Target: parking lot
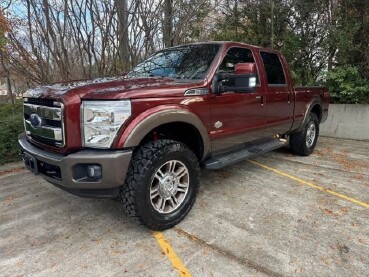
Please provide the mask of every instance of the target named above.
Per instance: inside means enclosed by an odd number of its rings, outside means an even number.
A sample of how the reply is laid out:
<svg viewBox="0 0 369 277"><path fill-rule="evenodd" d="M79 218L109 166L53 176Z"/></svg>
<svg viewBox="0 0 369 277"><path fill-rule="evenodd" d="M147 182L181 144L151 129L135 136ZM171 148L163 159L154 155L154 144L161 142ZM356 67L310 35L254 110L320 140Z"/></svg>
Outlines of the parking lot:
<svg viewBox="0 0 369 277"><path fill-rule="evenodd" d="M120 202L109 200L83 199L69 194L49 184L41 178L21 169L13 171L4 168L0 176L0 276L179 276L292 276L365 276L369 271L369 142L324 138L320 138L315 153L307 158L291 155L287 149L280 149L249 161L245 161L219 171L202 171L201 187L197 202L187 218L175 228L162 232L152 232L132 221L126 216Z"/></svg>

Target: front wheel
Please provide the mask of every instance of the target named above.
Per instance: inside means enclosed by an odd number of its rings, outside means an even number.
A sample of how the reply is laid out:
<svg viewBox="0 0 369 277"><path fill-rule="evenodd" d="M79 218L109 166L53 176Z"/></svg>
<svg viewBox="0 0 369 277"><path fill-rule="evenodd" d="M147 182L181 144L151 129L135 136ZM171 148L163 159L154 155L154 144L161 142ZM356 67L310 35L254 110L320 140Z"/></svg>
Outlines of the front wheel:
<svg viewBox="0 0 369 277"><path fill-rule="evenodd" d="M319 133L319 121L317 115L312 112L309 116L308 121L306 125L302 130L297 133L290 135L290 148L293 153L302 156L306 156L310 155L313 151L316 145L318 139Z"/></svg>
<svg viewBox="0 0 369 277"><path fill-rule="evenodd" d="M157 140L146 144L138 149L133 156L127 176L125 185L122 190L121 194L127 214L145 225L149 228L155 230L161 230L169 228L180 222L188 213L194 204L197 195L199 183L199 163L197 158L193 152L183 143L170 140Z"/></svg>

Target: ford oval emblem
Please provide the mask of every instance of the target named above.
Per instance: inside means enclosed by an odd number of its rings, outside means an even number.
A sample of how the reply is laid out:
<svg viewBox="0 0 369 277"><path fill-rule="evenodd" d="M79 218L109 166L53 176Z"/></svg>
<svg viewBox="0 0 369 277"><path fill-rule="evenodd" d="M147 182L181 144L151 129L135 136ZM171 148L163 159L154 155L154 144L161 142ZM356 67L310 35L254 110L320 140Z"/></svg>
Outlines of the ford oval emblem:
<svg viewBox="0 0 369 277"><path fill-rule="evenodd" d="M31 114L30 117L30 121L31 125L35 128L37 128L41 127L42 121L42 120L39 115L35 114Z"/></svg>

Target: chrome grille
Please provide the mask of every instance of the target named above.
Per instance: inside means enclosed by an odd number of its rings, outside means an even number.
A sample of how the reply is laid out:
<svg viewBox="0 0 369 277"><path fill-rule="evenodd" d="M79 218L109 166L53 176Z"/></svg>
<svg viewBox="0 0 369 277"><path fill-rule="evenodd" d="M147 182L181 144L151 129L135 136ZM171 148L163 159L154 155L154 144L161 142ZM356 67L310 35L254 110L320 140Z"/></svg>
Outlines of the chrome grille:
<svg viewBox="0 0 369 277"><path fill-rule="evenodd" d="M63 147L65 143L64 129L63 118L63 111L64 107L62 103L48 100L39 101L38 99L24 98L24 122L26 134L33 140L45 144L59 147Z"/></svg>

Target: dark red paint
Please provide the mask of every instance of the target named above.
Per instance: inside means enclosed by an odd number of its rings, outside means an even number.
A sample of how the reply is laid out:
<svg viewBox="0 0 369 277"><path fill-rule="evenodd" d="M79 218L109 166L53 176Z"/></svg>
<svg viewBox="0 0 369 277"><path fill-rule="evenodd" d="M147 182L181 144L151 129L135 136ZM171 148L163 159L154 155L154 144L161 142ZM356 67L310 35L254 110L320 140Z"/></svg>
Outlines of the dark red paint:
<svg viewBox="0 0 369 277"><path fill-rule="evenodd" d="M107 100L130 99L132 104L132 115L123 125L114 143L112 148L124 148L125 140L137 124L146 117L159 111L171 108L187 110L198 116L207 129L214 150L220 150L233 144L278 134L288 133L299 128L309 105L316 97L323 106L323 113L328 111L329 94L325 88L315 87L293 88L289 68L284 58L278 51L262 48L241 43L225 42L213 63L204 81L188 82L180 82L172 79L154 77L150 78L128 79L121 77L112 81L92 83L78 85L62 93L53 93L52 87L36 96L61 100L65 106L66 145L63 149L52 147L41 146L56 152L67 153L76 151L81 148L81 123L80 108L81 100ZM235 93L229 92L218 95L212 94L212 79L225 54L230 47L242 47L250 49L254 55L256 72L259 76L259 84L253 93ZM286 77L287 82L286 86L277 86L271 87L266 84L266 75L260 54L260 50L276 53L280 57ZM192 88L208 88L209 94L193 96L185 96L185 91ZM252 71L251 65L240 65L238 69ZM219 129L213 125L219 121L223 124Z"/></svg>

